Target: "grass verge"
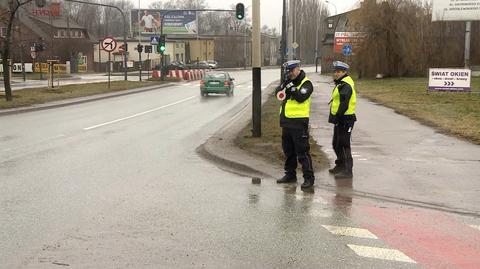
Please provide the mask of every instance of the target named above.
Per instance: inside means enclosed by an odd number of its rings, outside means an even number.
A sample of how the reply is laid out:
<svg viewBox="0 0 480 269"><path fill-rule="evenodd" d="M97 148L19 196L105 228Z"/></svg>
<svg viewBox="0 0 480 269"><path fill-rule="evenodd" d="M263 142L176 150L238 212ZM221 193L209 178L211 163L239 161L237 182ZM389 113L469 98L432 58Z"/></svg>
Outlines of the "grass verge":
<svg viewBox="0 0 480 269"><path fill-rule="evenodd" d="M251 122L238 135L234 142L240 148L254 155L259 156L269 162L283 166L284 162L284 157L281 144L281 135L282 131L279 125L279 102L273 96L273 94L269 94L268 100L264 104L262 107L262 136L258 138L256 137L252 137L251 130ZM316 171L317 171L327 168L329 164L328 158L311 136L310 141L311 148L310 152L313 160L313 165ZM301 167L299 164L299 170Z"/></svg>
<svg viewBox="0 0 480 269"><path fill-rule="evenodd" d="M397 113L405 115L422 123L435 128L441 132L463 138L475 144L480 144L480 78L472 78L472 93L440 92L427 92L428 78L388 78L390 79L372 80L361 80L357 81L357 90L361 96L365 97L373 101L394 109Z"/></svg>
<svg viewBox="0 0 480 269"><path fill-rule="evenodd" d="M156 81L144 81L140 82L136 81L112 81L110 90L108 87L108 82L66 85L51 89L45 87L39 88L34 88L15 90L13 92L13 100L9 102L6 101L4 92L0 92L0 109L4 109L28 106L35 104L39 104L66 99L86 96L111 92L121 91L136 88L162 84L164 82Z"/></svg>

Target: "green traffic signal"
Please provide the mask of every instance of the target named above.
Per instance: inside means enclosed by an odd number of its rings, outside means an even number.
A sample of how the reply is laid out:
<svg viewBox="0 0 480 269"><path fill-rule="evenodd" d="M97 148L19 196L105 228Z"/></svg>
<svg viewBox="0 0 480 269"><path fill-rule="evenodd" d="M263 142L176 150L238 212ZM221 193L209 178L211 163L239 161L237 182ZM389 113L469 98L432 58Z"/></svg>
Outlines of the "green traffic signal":
<svg viewBox="0 0 480 269"><path fill-rule="evenodd" d="M244 9L245 11L244 4L242 3L237 3L236 8L236 17L238 20L242 20L243 19L245 15L244 14Z"/></svg>

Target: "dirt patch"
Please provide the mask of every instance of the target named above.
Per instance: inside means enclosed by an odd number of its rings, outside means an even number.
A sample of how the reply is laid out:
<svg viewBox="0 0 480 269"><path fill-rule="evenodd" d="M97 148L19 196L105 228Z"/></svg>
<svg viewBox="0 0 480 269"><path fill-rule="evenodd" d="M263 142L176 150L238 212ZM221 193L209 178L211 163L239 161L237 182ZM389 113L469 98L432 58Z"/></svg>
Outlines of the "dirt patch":
<svg viewBox="0 0 480 269"><path fill-rule="evenodd" d="M264 159L268 162L282 166L284 163L284 156L281 145L281 135L282 131L279 125L279 112L280 102L274 97L273 93L268 95L269 97L262 107L262 136L258 138L256 137L252 137L252 123L250 122L239 134L233 142L240 148L250 153L258 156ZM313 161L313 165L316 171L319 171L328 167L329 163L328 157L326 155L312 137L310 138L311 154ZM301 168L299 164L299 169Z"/></svg>

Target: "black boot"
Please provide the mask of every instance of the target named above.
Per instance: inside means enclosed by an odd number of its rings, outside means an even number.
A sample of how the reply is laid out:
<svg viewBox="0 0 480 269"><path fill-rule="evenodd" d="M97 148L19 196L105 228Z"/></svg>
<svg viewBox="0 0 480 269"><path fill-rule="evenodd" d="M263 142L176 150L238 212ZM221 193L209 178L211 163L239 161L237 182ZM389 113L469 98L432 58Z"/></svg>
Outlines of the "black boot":
<svg viewBox="0 0 480 269"><path fill-rule="evenodd" d="M335 165L335 167L331 169L327 170L329 171L329 173L333 174L337 174L343 171L344 170L344 166L340 165Z"/></svg>
<svg viewBox="0 0 480 269"><path fill-rule="evenodd" d="M313 187L314 183L314 180L312 179L305 179L304 183L301 186L302 189L305 189Z"/></svg>
<svg viewBox="0 0 480 269"><path fill-rule="evenodd" d="M345 170L341 171L341 172L334 175L335 177L335 179L349 179L353 178L353 174L351 170L350 171L348 170Z"/></svg>
<svg viewBox="0 0 480 269"><path fill-rule="evenodd" d="M297 181L297 180L296 176L288 175L284 175L282 178L277 180L277 183L281 184L282 183L293 183Z"/></svg>

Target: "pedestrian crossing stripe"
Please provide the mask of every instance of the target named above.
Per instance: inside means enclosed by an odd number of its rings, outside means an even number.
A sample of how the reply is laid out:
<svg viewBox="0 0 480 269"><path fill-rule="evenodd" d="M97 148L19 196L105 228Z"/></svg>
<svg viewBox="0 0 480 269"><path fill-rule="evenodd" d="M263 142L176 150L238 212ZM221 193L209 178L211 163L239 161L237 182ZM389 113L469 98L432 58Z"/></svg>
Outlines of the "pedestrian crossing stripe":
<svg viewBox="0 0 480 269"><path fill-rule="evenodd" d="M480 231L480 225L468 225L471 227Z"/></svg>
<svg viewBox="0 0 480 269"><path fill-rule="evenodd" d="M357 228L345 227L338 226L322 225L322 227L323 227L331 233L336 235L345 236L349 236L361 238L373 239L377 239L379 238L366 229Z"/></svg>
<svg viewBox="0 0 480 269"><path fill-rule="evenodd" d="M346 245L351 249L358 255L362 257L394 261L410 263L417 263L402 252L394 249L381 248L364 246L351 244Z"/></svg>

